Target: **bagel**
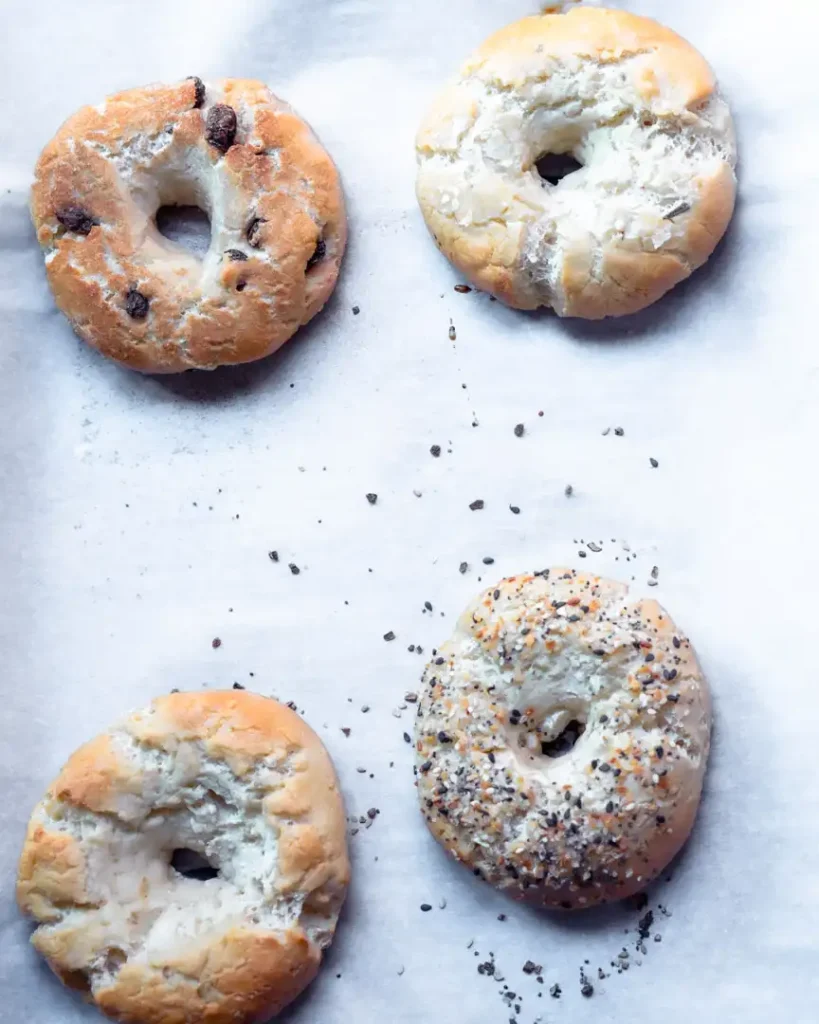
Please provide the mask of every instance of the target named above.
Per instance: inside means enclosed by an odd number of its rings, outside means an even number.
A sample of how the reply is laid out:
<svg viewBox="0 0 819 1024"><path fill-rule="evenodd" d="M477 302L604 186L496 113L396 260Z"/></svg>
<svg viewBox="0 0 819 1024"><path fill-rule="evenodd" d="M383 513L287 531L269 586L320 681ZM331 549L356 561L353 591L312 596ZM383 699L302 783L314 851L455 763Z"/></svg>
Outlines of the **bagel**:
<svg viewBox="0 0 819 1024"><path fill-rule="evenodd" d="M75 752L32 814L20 862L17 889L19 906L39 923L31 941L66 985L82 990L110 1017L135 1024L223 1024L266 1020L295 998L316 975L324 948L331 942L349 878L344 811L332 765L317 736L294 712L272 700L244 691L172 694L131 715ZM219 874L206 882L182 875L171 864L172 852L181 849L202 855Z"/></svg>
<svg viewBox="0 0 819 1024"><path fill-rule="evenodd" d="M32 216L56 302L83 340L118 362L144 372L161 373L254 361L275 351L320 310L333 291L346 241L344 203L336 167L306 124L261 82L239 79L205 82L192 77L176 85L151 86L118 93L97 106L83 108L66 121L38 159L31 199ZM158 232L156 210L165 205L198 205L210 217L211 241L203 260Z"/></svg>
<svg viewBox="0 0 819 1024"><path fill-rule="evenodd" d="M417 135L417 195L425 221L443 253L473 285L522 310L548 306L561 316L593 319L632 313L649 305L706 261L726 229L734 208L736 151L731 116L707 63L685 40L653 21L621 11L576 7L567 13L527 17L492 35L463 66L458 77L435 100ZM538 175L538 163L546 155L570 154L582 167L552 183Z"/></svg>
<svg viewBox="0 0 819 1024"><path fill-rule="evenodd" d="M514 896L542 905L572 909L627 897L644 888L669 863L688 837L697 811L710 743L710 697L691 645L656 601L631 599L626 585L563 568L506 579L482 593L461 616L451 640L438 651L424 674L415 733L417 786L422 810L432 834L456 858L488 882Z"/></svg>

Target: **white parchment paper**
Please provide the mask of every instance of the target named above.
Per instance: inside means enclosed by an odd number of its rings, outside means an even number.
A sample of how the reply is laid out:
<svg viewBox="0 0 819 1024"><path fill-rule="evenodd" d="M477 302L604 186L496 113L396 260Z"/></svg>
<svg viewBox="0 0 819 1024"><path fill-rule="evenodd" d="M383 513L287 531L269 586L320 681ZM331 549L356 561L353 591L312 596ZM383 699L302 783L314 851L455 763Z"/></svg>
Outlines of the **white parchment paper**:
<svg viewBox="0 0 819 1024"><path fill-rule="evenodd" d="M817 78L813 4L634 1L633 9L669 22L708 56L735 111L741 150L741 199L731 232L707 268L639 317L602 326L510 311L480 295L455 293L457 278L427 235L414 201L413 131L432 93L489 31L536 9L531 0L169 0L4 2L0 146L0 687L0 881L0 1021L40 1024L94 1021L98 1015L59 985L33 953L12 896L16 861L29 811L71 750L119 716L169 689L243 685L296 702L335 757L350 815L380 814L350 839L355 878L335 944L317 981L286 1017L295 1022L609 1022L635 1020L815 1024L819 1014L816 582L816 445L819 434L819 357L816 344ZM717 720L707 790L695 835L670 877L651 892L654 921L641 953L634 907L556 919L512 904L448 861L426 832L415 803L404 692L415 689L423 660L476 590L499 576L565 562L646 585L658 566L657 596L693 638L713 687ZM81 345L53 306L27 212L27 189L37 153L67 115L117 89L190 75L262 77L310 121L340 166L349 206L351 242L339 286L327 309L277 356L251 368L153 380L119 369ZM528 959L543 966L543 984L521 970ZM580 994L581 966L595 987L591 998ZM495 977L476 970L493 952ZM612 970L625 944L630 968Z"/></svg>

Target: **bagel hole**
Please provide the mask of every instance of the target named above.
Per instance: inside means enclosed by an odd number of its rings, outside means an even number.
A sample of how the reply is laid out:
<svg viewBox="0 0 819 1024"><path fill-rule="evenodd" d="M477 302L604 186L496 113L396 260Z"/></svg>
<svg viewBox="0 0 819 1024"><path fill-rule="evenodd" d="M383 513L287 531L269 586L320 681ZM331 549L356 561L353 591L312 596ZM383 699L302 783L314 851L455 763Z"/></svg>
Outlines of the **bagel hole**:
<svg viewBox="0 0 819 1024"><path fill-rule="evenodd" d="M585 724L577 719L572 719L557 736L550 740L541 742L541 754L551 758L557 758L563 756L571 751L585 731Z"/></svg>
<svg viewBox="0 0 819 1024"><path fill-rule="evenodd" d="M211 246L211 226L209 217L202 209L194 205L164 205L158 209L155 217L157 229L164 237L185 249L201 260Z"/></svg>
<svg viewBox="0 0 819 1024"><path fill-rule="evenodd" d="M178 848L173 850L170 861L171 866L176 872L184 877L202 881L206 881L218 877L219 871L209 863L207 859L195 851L185 848Z"/></svg>
<svg viewBox="0 0 819 1024"><path fill-rule="evenodd" d="M326 257L326 242L321 236L317 242L314 250L307 262L306 267L306 272L308 272Z"/></svg>
<svg viewBox="0 0 819 1024"><path fill-rule="evenodd" d="M106 951L105 959L101 969L107 974L116 974L127 961L128 957L125 951L118 947L109 947Z"/></svg>
<svg viewBox="0 0 819 1024"><path fill-rule="evenodd" d="M68 988L74 991L86 993L91 991L91 983L88 972L83 970L77 969L77 970L58 971L61 982Z"/></svg>
<svg viewBox="0 0 819 1024"><path fill-rule="evenodd" d="M556 185L566 177L582 168L584 166L569 153L544 153L535 162L535 167L540 178L552 185Z"/></svg>

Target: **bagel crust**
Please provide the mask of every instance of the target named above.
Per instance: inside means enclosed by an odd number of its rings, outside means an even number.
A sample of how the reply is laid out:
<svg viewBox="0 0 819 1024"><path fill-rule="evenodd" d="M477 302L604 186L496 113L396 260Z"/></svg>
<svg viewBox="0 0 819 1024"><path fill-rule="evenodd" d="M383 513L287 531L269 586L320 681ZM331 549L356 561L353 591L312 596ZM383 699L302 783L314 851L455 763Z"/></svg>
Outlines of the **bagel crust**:
<svg viewBox="0 0 819 1024"><path fill-rule="evenodd" d="M536 904L573 909L627 897L644 888L669 863L688 837L697 811L709 749L711 712L709 692L690 644L656 601L630 599L626 585L563 568L505 579L479 596L462 615L454 633L425 671L415 733L417 786L422 810L432 834L456 858L499 889Z"/></svg>
<svg viewBox="0 0 819 1024"><path fill-rule="evenodd" d="M459 75L434 101L417 135L418 172L416 190L423 216L440 249L468 280L516 308L552 307L559 316L595 319L635 312L649 305L706 261L727 227L734 209L736 150L731 116L707 63L685 40L652 20L618 10L578 7L565 13L527 17L495 33L464 63ZM570 154L583 166L554 184L539 176L536 165L544 154Z"/></svg>
<svg viewBox="0 0 819 1024"><path fill-rule="evenodd" d="M170 694L76 750L33 813L19 865L17 895L20 908L39 923L31 941L66 985L83 991L111 1018L135 1024L223 1024L266 1020L292 1001L313 979L333 934L349 880L343 804L331 762L319 739L297 715L276 701L243 691ZM204 882L181 875L170 865L172 851L182 847L206 857L220 875Z"/></svg>
<svg viewBox="0 0 819 1024"><path fill-rule="evenodd" d="M32 216L56 303L83 340L118 362L144 372L163 373L253 361L273 353L322 308L334 289L346 240L345 204L334 163L303 120L259 81L236 79L207 82L192 77L174 86L156 85L118 93L97 106L83 108L66 121L38 159L31 197ZM156 225L156 210L166 205L196 205L210 215L211 244L203 260L161 234Z"/></svg>

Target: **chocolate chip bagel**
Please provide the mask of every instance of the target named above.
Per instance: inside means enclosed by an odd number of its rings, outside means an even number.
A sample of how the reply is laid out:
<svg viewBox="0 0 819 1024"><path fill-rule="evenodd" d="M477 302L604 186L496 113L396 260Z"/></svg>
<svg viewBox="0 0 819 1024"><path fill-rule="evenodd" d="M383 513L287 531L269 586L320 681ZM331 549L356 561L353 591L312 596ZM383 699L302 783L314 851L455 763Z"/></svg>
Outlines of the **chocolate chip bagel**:
<svg viewBox="0 0 819 1024"><path fill-rule="evenodd" d="M143 372L163 373L252 361L274 352L321 309L334 289L346 240L344 205L338 174L331 159L306 124L261 82L237 79L208 82L193 77L174 85L157 85L118 93L96 106L82 108L63 125L38 159L31 199L32 215L56 302L81 338L115 361ZM203 260L162 235L156 227L156 210L165 205L195 205L210 217L211 241Z"/></svg>

